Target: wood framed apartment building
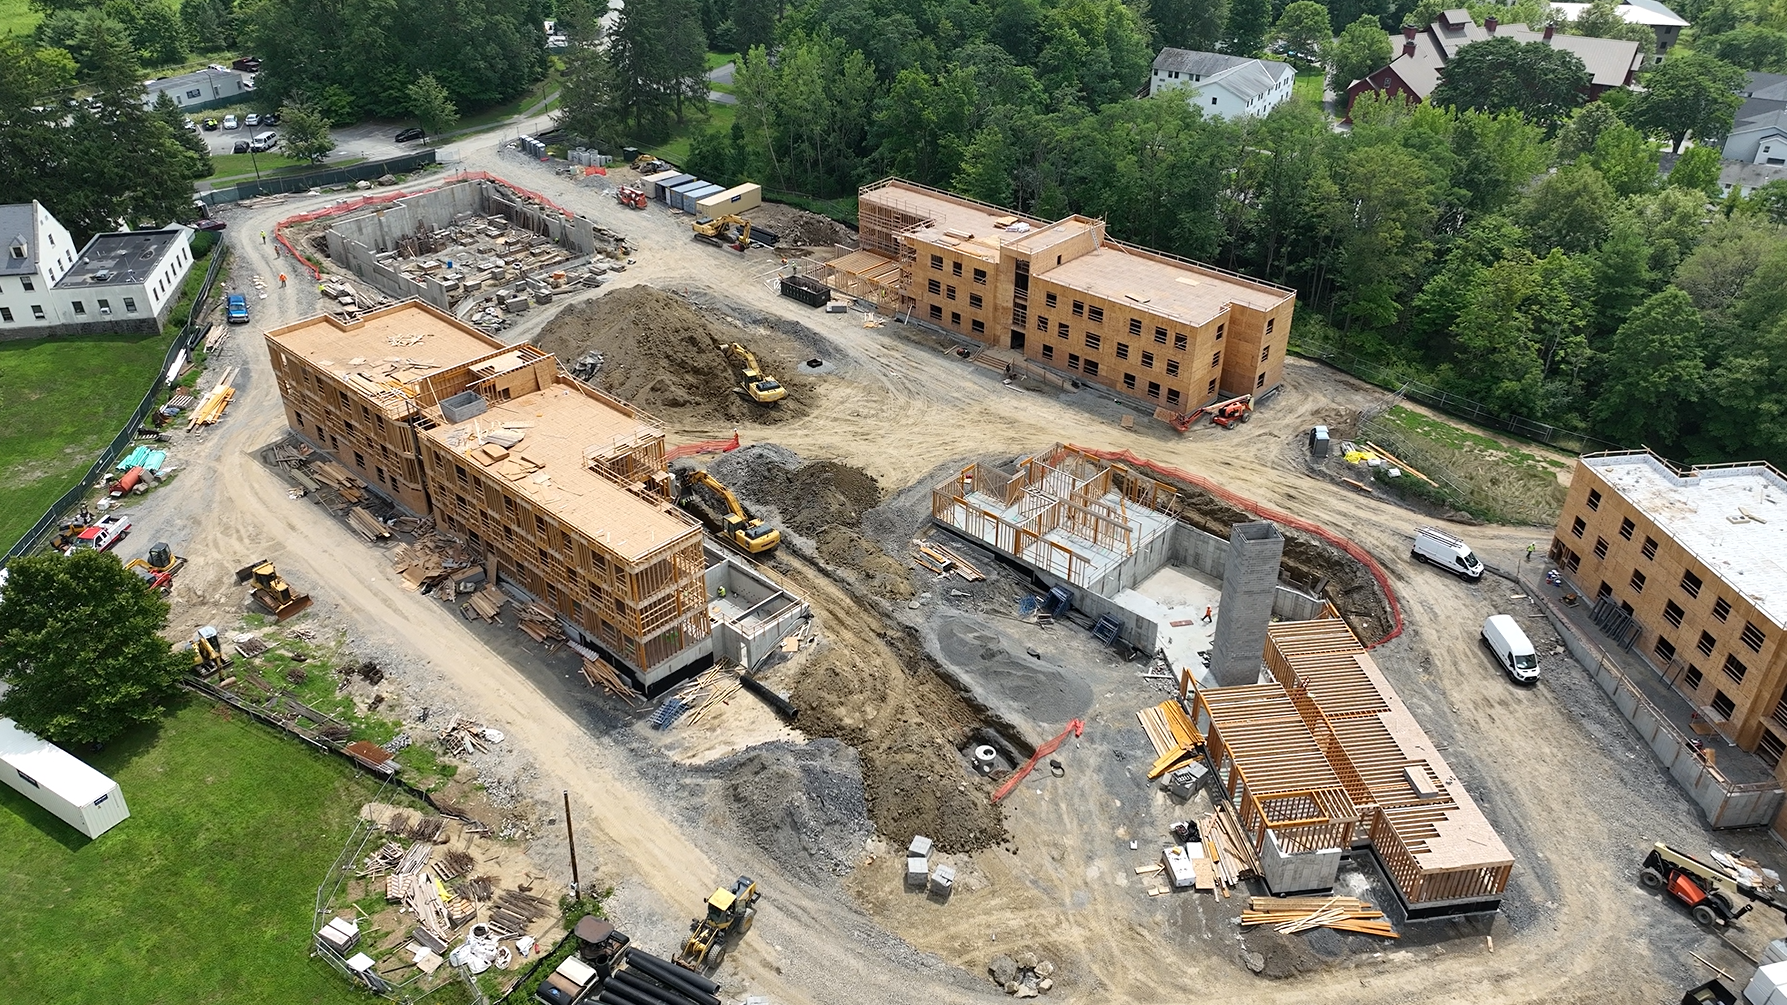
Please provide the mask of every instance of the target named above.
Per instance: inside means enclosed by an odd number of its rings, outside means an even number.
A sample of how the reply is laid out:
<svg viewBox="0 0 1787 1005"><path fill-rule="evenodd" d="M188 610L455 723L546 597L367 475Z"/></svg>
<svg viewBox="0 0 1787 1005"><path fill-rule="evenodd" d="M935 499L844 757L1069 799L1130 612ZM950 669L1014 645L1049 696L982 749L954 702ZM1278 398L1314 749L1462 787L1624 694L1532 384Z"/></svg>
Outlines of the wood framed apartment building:
<svg viewBox="0 0 1787 1005"><path fill-rule="evenodd" d="M1223 397L1268 391L1280 383L1296 295L1293 291L1172 256L1110 240L1103 221L1075 215L1051 224L900 179L885 179L859 191L860 251L830 264L832 284L970 340L1020 353L1035 363L1157 406L1183 412Z"/></svg>
<svg viewBox="0 0 1787 1005"><path fill-rule="evenodd" d="M432 515L444 529L469 541L502 579L560 615L568 632L611 656L648 689L711 654L701 525L676 508L663 458L663 431L651 417L560 373L556 358L529 344L505 345L424 303L410 301L370 312L354 323L323 315L270 331L266 337L291 429L408 512Z"/></svg>
<svg viewBox="0 0 1787 1005"><path fill-rule="evenodd" d="M1579 458L1549 552L1595 607L1596 621L1650 662L1709 724L1744 750L1754 751L1781 781L1787 781L1787 576L1780 557L1787 548L1787 477L1764 462L1679 468L1647 451L1590 454ZM1787 820L1776 818L1777 833Z"/></svg>

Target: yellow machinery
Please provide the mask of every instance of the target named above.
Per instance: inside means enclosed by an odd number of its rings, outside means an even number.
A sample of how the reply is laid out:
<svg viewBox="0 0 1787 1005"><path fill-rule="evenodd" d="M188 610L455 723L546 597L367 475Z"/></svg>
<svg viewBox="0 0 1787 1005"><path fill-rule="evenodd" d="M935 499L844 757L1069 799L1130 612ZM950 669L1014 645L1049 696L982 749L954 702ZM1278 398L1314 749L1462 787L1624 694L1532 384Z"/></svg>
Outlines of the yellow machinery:
<svg viewBox="0 0 1787 1005"><path fill-rule="evenodd" d="M734 493L715 477L703 470L690 469L681 475L682 492L677 502L698 515L731 544L750 554L762 554L772 550L780 544L780 531L761 520L748 515ZM697 487L705 487L721 500L725 508L724 512L716 512L693 498Z"/></svg>
<svg viewBox="0 0 1787 1005"><path fill-rule="evenodd" d="M672 961L679 966L698 973L717 967L724 957L729 940L748 931L754 919L756 902L761 895L752 879L740 876L731 889L719 888L706 900L706 916L692 920L690 935Z"/></svg>
<svg viewBox="0 0 1787 1005"><path fill-rule="evenodd" d="M699 218L692 223L692 230L697 237L718 244L731 247L735 250L744 251L751 247L751 221L736 215L728 214L711 218L705 217ZM736 241L731 240L731 228L738 227L739 235Z"/></svg>
<svg viewBox="0 0 1787 1005"><path fill-rule="evenodd" d="M232 661L224 652L215 627L207 625L199 628L195 633L190 647L193 654L194 673L202 677L207 677L229 666Z"/></svg>
<svg viewBox="0 0 1787 1005"><path fill-rule="evenodd" d="M311 603L310 595L294 592L278 573L271 560L261 560L237 571L236 578L239 583L253 581L252 596L259 605L278 620L283 621L308 608Z"/></svg>
<svg viewBox="0 0 1787 1005"><path fill-rule="evenodd" d="M186 558L173 555L169 546L164 542L158 542L149 551L146 558L131 559L125 567L134 571L153 588L165 591L171 589L173 576L188 562Z"/></svg>
<svg viewBox="0 0 1787 1005"><path fill-rule="evenodd" d="M762 373L756 357L743 345L738 343L723 343L720 348L730 363L741 371L740 389L753 400L761 404L770 404L787 397L787 389L772 377Z"/></svg>

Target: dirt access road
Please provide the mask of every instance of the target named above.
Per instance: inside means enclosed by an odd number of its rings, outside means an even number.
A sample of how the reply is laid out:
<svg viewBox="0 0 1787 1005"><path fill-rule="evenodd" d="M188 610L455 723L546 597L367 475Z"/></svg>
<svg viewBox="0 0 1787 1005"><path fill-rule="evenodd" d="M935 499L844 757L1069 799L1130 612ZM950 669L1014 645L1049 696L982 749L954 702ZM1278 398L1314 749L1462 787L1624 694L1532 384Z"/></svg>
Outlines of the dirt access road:
<svg viewBox="0 0 1787 1005"><path fill-rule="evenodd" d="M1690 947L1732 970L1734 955L1631 882L1637 854L1652 839L1761 850L1760 835L1707 835L1693 810L1591 687L1558 666L1535 692L1511 689L1476 653L1475 626L1488 611L1508 606L1506 583L1465 586L1406 560L1411 513L1301 473L1297 438L1312 421L1333 421L1378 393L1310 364L1291 363L1289 385L1252 423L1228 433L1204 427L1182 437L1144 419L1133 432L1117 424L1129 407L1090 393L1068 396L1018 391L894 328L862 329L860 315L820 315L776 296L764 281L775 260L690 242L685 218L628 210L526 163L474 146L459 150L462 166L505 174L631 237L641 262L616 281L718 294L769 319L795 317L823 338L817 407L804 419L740 433L864 468L891 490L961 457L1032 452L1060 440L1135 451L1207 476L1256 499L1327 524L1380 556L1402 597L1410 628L1378 653L1381 664L1515 851L1518 862L1508 908L1496 921L1420 926L1421 952L1399 945L1290 982L1266 983L1239 968L1232 927L1198 939L1142 922L1134 905L1140 893L1100 864L1119 837L1072 803L1015 799L1006 818L1021 854L987 851L977 858L994 881L985 900L962 899L940 914L909 903L880 904L792 881L717 831L688 828L660 809L662 796L536 674L525 674L465 631L447 609L401 590L382 558L313 505L293 499L251 453L281 435L282 420L258 331L316 312L308 286L274 287L226 358L246 368L227 420L206 435L185 476L145 500L140 538L179 540L194 563L180 579L177 629L241 609L230 569L265 554L369 637L408 650L453 684L459 699L537 758L543 796L568 787L603 870L650 929L669 932L711 886L747 865L769 878L777 892L729 965L749 988L778 1002L836 1002L848 995L886 1001L979 1000L979 980L926 961L940 958L974 973L1013 938L1038 933L1077 955L1078 978L1056 994L1076 1001L1163 1000L1193 993L1254 1001L1433 1001L1464 993L1484 1002L1658 1000L1699 979L1685 958ZM325 199L296 199L281 205L226 210L243 271L272 272L278 264L249 236ZM1459 528L1489 561L1509 567L1544 528ZM1084 866L1047 868L1024 854L1062 836ZM821 616L849 619L849 604L825 593ZM675 428L678 440L728 435L729 428ZM1749 929L1773 936L1779 924L1751 916Z"/></svg>

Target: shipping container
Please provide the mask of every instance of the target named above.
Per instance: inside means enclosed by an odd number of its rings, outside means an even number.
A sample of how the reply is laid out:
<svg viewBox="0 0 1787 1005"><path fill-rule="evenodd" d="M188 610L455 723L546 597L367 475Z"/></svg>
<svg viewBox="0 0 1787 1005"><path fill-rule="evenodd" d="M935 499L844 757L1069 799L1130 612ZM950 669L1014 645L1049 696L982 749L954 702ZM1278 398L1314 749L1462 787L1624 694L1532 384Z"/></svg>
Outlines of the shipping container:
<svg viewBox="0 0 1787 1005"><path fill-rule="evenodd" d="M738 214L762 205L762 192L760 184L746 183L703 198L697 204L697 213L706 216L717 216L727 214Z"/></svg>

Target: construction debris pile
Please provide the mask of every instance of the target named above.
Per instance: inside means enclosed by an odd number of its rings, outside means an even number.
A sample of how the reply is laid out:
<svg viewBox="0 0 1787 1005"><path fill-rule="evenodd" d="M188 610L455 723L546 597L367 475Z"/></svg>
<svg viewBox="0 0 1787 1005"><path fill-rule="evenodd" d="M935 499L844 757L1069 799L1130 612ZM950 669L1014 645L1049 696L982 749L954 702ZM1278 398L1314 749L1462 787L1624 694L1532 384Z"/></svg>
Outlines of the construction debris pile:
<svg viewBox="0 0 1787 1005"><path fill-rule="evenodd" d="M686 683L662 702L652 721L654 728L663 730L680 721L695 726L719 707L727 704L743 688L738 668L717 664Z"/></svg>
<svg viewBox="0 0 1787 1005"><path fill-rule="evenodd" d="M502 741L504 737L502 733L463 716L455 716L449 724L438 733L441 749L449 755L468 757L489 751L494 744Z"/></svg>
<svg viewBox="0 0 1787 1005"><path fill-rule="evenodd" d="M1051 991L1054 986L1055 965L1050 961L1042 958L1035 952L1025 950L1012 955L997 955L989 962L988 972L994 984L1007 993L1018 998L1032 998Z"/></svg>
<svg viewBox="0 0 1787 1005"><path fill-rule="evenodd" d="M1384 918L1384 914L1365 901L1346 896L1312 897L1253 897L1240 917L1242 926L1272 925L1278 933L1292 934L1322 927L1348 932L1395 938L1400 937Z"/></svg>
<svg viewBox="0 0 1787 1005"><path fill-rule="evenodd" d="M320 281L317 288L319 296L330 302L324 310L350 322L358 319L362 312L372 310L390 303L390 298L372 289L358 289L343 278L330 276Z"/></svg>
<svg viewBox="0 0 1787 1005"><path fill-rule="evenodd" d="M941 577L952 573L964 581L973 582L984 581L986 577L951 548L934 538L913 541L913 558L920 566Z"/></svg>

